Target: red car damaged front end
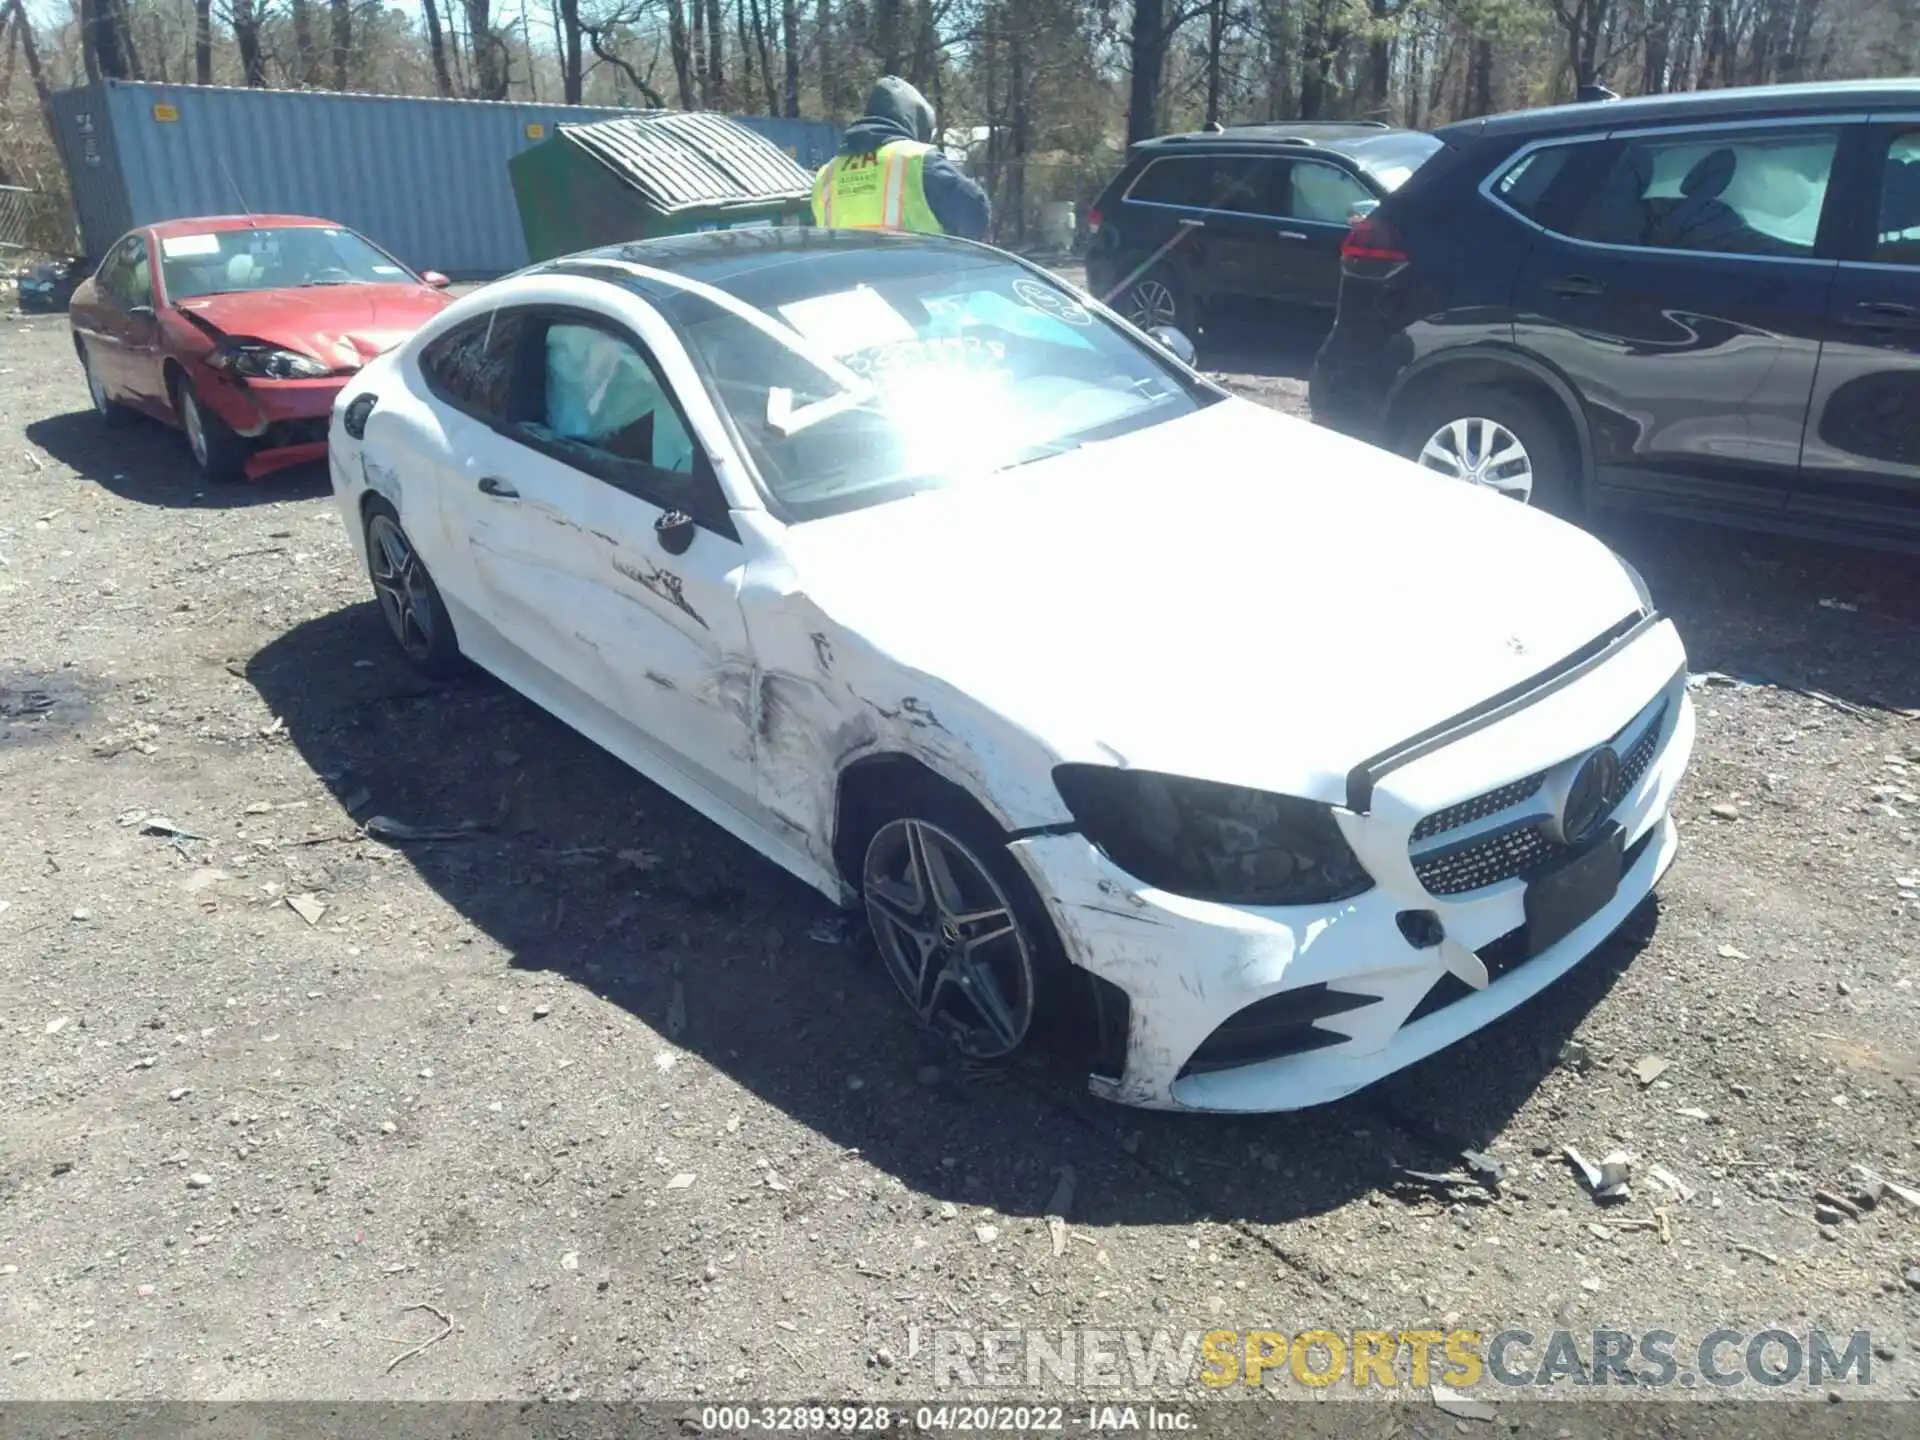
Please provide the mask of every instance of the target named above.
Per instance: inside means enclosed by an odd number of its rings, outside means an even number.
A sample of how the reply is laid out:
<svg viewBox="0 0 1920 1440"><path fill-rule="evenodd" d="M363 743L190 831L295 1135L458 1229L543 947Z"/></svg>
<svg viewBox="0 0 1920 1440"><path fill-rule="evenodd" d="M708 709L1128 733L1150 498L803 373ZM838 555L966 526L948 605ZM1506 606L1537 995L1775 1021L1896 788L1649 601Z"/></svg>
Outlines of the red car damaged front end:
<svg viewBox="0 0 1920 1440"><path fill-rule="evenodd" d="M181 300L174 310L206 343L187 362L197 395L232 431L254 443L245 470L251 476L325 457L328 417L341 388L366 362L400 342L448 303L446 295L416 283L379 285L346 285L235 293Z"/></svg>

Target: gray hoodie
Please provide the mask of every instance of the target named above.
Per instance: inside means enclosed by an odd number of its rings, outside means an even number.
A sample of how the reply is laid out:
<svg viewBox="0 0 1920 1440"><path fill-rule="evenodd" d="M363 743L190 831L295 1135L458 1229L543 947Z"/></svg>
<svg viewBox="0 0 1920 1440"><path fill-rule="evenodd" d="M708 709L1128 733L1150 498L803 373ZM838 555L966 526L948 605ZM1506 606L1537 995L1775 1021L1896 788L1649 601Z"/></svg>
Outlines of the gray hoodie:
<svg viewBox="0 0 1920 1440"><path fill-rule="evenodd" d="M896 76L884 76L876 83L867 100L865 113L846 129L839 155L871 154L889 142L911 140L931 144L935 141L935 111L916 88ZM991 206L983 188L964 175L937 147L922 162L922 183L927 204L946 233L978 240L987 240L991 230Z"/></svg>

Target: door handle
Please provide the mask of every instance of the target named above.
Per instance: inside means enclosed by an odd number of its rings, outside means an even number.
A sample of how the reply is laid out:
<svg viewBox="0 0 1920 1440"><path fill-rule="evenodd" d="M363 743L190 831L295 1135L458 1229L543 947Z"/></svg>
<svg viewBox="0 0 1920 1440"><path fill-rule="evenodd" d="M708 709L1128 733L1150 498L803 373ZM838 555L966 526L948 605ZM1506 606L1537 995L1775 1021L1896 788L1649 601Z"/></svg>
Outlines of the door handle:
<svg viewBox="0 0 1920 1440"><path fill-rule="evenodd" d="M1585 276L1571 275L1548 281L1544 287L1548 293L1567 298L1592 298L1602 296L1605 286Z"/></svg>
<svg viewBox="0 0 1920 1440"><path fill-rule="evenodd" d="M1913 306L1894 302L1869 302L1855 304L1841 316L1843 322L1855 326L1879 329L1901 329L1920 328L1920 311Z"/></svg>
<svg viewBox="0 0 1920 1440"><path fill-rule="evenodd" d="M1277 232L1280 239L1291 241L1305 241L1310 238L1306 233L1293 230L1283 229Z"/></svg>
<svg viewBox="0 0 1920 1440"><path fill-rule="evenodd" d="M478 489L482 494L495 498L519 498L519 492L511 483L497 477L487 476L478 480Z"/></svg>

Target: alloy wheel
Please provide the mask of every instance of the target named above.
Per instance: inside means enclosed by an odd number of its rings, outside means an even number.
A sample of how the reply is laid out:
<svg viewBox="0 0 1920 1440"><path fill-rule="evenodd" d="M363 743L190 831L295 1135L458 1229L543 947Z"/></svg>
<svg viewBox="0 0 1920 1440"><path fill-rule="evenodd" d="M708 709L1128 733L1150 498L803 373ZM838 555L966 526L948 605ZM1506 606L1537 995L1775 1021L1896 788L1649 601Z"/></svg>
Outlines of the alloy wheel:
<svg viewBox="0 0 1920 1440"><path fill-rule="evenodd" d="M1488 488L1525 504L1531 500L1535 477L1532 459L1523 443L1507 426L1486 417L1466 417L1444 424L1426 441L1417 458L1421 465L1440 474Z"/></svg>
<svg viewBox="0 0 1920 1440"><path fill-rule="evenodd" d="M396 641L410 657L421 661L431 652L433 643L433 613L427 588L431 583L403 531L388 515L376 513L368 528L370 547L370 574L382 612Z"/></svg>
<svg viewBox="0 0 1920 1440"><path fill-rule="evenodd" d="M204 422L195 397L183 386L180 399L180 407L182 422L193 456L203 469L208 465L208 444Z"/></svg>
<svg viewBox="0 0 1920 1440"><path fill-rule="evenodd" d="M1013 1053L1029 1035L1036 1006L1034 955L1006 892L969 848L951 833L928 821L906 817L883 826L868 846L864 869L864 897L869 920L888 971L925 1025L948 1038L964 1056L995 1061Z"/></svg>
<svg viewBox="0 0 1920 1440"><path fill-rule="evenodd" d="M1162 281L1150 278L1139 281L1129 289L1127 297L1127 318L1140 330L1150 330L1159 326L1171 326L1177 324L1178 308L1176 300L1168 286Z"/></svg>

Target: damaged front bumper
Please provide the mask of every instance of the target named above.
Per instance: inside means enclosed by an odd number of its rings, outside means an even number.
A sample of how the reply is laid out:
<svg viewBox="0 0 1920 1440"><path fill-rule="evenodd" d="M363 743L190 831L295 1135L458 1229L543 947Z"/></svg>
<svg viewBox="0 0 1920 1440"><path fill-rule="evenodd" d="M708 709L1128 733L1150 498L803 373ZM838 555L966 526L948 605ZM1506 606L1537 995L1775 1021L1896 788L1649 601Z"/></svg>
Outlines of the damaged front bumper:
<svg viewBox="0 0 1920 1440"><path fill-rule="evenodd" d="M203 401L236 433L254 442L254 453L247 466L249 476L325 457L330 415L337 398L352 376L339 374L307 380L256 380L204 368L195 388Z"/></svg>
<svg viewBox="0 0 1920 1440"><path fill-rule="evenodd" d="M1650 893L1676 854L1678 839L1667 809L1691 751L1695 721L1684 687L1684 652L1670 623L1661 622L1601 666L1524 708L1381 776L1365 814L1340 813L1341 829L1377 884L1356 899L1322 907L1254 908L1190 900L1143 886L1078 834L1034 834L1009 846L1047 901L1068 959L1127 994L1124 1059L1112 1073L1092 1077L1093 1092L1119 1102L1152 1108L1245 1113L1295 1109L1336 1100L1458 1041L1542 990L1598 947ZM1518 876L1450 894L1461 873L1426 866L1432 843L1415 837L1423 822L1542 773L1555 774L1624 734L1646 746L1610 811L1624 849L1623 877L1612 897L1562 938L1528 954L1527 880ZM1540 802L1528 798L1462 822L1460 845L1497 837Z"/></svg>

